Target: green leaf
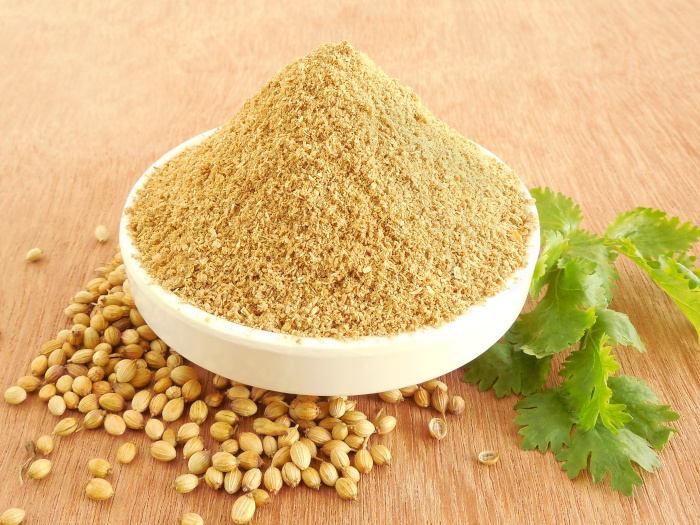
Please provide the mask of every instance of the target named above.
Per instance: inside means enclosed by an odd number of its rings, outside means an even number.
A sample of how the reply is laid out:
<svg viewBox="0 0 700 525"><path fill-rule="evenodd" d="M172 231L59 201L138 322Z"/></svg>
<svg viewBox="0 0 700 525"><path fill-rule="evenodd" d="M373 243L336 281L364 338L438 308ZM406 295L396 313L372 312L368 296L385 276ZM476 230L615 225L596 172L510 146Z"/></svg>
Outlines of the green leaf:
<svg viewBox="0 0 700 525"><path fill-rule="evenodd" d="M568 379L561 385L561 391L565 398L570 410L574 413L574 419L581 430L588 430L594 428L599 416L605 427L616 434L618 429L631 420L631 416L625 413L625 405L609 403L612 393L607 384L607 378L619 369L619 365L610 353L611 348L605 345L608 339L606 335L599 337L593 337L592 331L588 331L578 351L572 352L564 363L559 375Z"/></svg>
<svg viewBox="0 0 700 525"><path fill-rule="evenodd" d="M635 328L632 324L627 315L616 311L605 308L606 309L596 309L596 314L597 318L592 330L592 335L595 339L606 335L610 344L615 345L620 344L626 346L632 346L641 352L646 352L646 349L639 336Z"/></svg>
<svg viewBox="0 0 700 525"><path fill-rule="evenodd" d="M566 236L570 231L578 229L583 217L579 206L574 204L571 198L567 197L560 193L555 193L550 189L546 187L544 188L536 188L530 191L531 195L535 199L539 217L540 226L543 231L550 230L558 231Z"/></svg>
<svg viewBox="0 0 700 525"><path fill-rule="evenodd" d="M560 267L564 266L568 261L577 258L594 262L597 265L595 271L602 279L602 283L605 290L605 298L608 305L612 300L612 291L619 276L613 264L617 257L617 253L608 246L605 239L601 237L583 230L574 230L567 235L568 245L568 250L564 252L560 263Z"/></svg>
<svg viewBox="0 0 700 525"><path fill-rule="evenodd" d="M658 261L649 261L643 258L630 241L626 239L618 244L618 251L628 257L647 273L649 274L653 281L665 291L694 326L698 334L700 343L700 277L683 265L668 257L662 255Z"/></svg>
<svg viewBox="0 0 700 525"><path fill-rule="evenodd" d="M677 430L661 424L678 420L680 415L670 410L670 405L657 405L658 399L656 395L647 385L645 381L641 381L631 376L621 375L609 378L608 385L613 393L611 400L612 402L626 405L626 411L632 416L632 420L626 424L625 428L646 439L656 450L661 450Z"/></svg>
<svg viewBox="0 0 700 525"><path fill-rule="evenodd" d="M566 405L558 389L549 389L526 396L513 407L521 414L514 419L515 424L524 426L518 432L524 437L521 445L523 450L532 450L536 448L545 453L550 445L554 454L560 451L563 445L569 445L571 429L574 423L571 418Z"/></svg>
<svg viewBox="0 0 700 525"><path fill-rule="evenodd" d="M629 239L644 259L652 259L668 253L686 253L700 237L700 229L687 222L682 225L678 217L667 218L666 213L648 208L639 207L629 212L621 214L607 227L606 236L611 239Z"/></svg>
<svg viewBox="0 0 700 525"><path fill-rule="evenodd" d="M529 394L543 386L550 371L550 358L540 359L514 350L512 346L502 343L496 343L489 350L466 365L463 381L473 385L478 385L480 392L493 388L498 398L508 395L512 392L516 394Z"/></svg>
<svg viewBox="0 0 700 525"><path fill-rule="evenodd" d="M654 467L660 467L660 462L656 453L645 439L625 428L620 429L618 434L612 433L599 422L594 428L584 432L578 427L572 437L570 445L556 454L556 459L563 462L562 470L566 471L570 479L574 478L584 469L588 466L590 456L590 469L594 483L598 484L609 471L611 478L611 490L618 490L627 496L631 496L635 485L641 486L643 481L632 465L632 461L636 463L647 471L652 472Z"/></svg>
<svg viewBox="0 0 700 525"><path fill-rule="evenodd" d="M538 297L543 287L548 283L553 271L557 268L559 261L563 254L568 248L568 241L564 238L560 232L552 231L544 231L542 237L542 252L536 264L530 289L530 295L534 300Z"/></svg>
<svg viewBox="0 0 700 525"><path fill-rule="evenodd" d="M524 352L539 357L556 354L568 348L580 340L584 333L595 322L595 306L605 305L604 292L601 279L595 272L595 263L572 258L564 267L552 273L546 293L533 310L520 316L506 336L507 341Z"/></svg>

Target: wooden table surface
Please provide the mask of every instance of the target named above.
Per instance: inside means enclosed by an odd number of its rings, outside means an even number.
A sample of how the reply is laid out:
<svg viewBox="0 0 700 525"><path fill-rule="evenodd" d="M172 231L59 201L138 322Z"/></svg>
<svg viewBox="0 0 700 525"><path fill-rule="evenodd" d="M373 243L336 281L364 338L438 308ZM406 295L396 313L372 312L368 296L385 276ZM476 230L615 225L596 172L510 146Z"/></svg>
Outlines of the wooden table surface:
<svg viewBox="0 0 700 525"><path fill-rule="evenodd" d="M1 390L26 373L41 344L68 324L62 313L68 298L90 278L92 269L111 256L113 244L99 245L92 234L99 223L115 232L129 188L153 161L182 141L223 123L283 65L326 41L348 40L403 83L412 86L435 115L507 161L529 186L548 185L571 196L582 205L588 228L600 232L619 211L650 205L699 224L700 137L700 5L692 0L578 1L288 2L286 7L268 2L45 2L15 0L0 4L0 326ZM427 435L426 424L433 414L408 402L389 409L399 417L399 430L383 439L395 456L393 467L375 470L360 483L360 500L354 504L341 501L331 490L283 490L271 505L256 514L255 523L347 524L560 523L687 523L700 521L700 468L697 460L700 352L696 334L679 310L635 268L620 264L622 278L613 307L629 314L649 350L645 356L625 347L616 351L623 372L642 378L682 416L673 426L680 430L661 455L663 466L628 498L609 491L609 480L595 487L587 473L571 483L551 454L521 451L512 398L501 399L460 382L459 370L449 375L446 382L467 401L466 415L452 424L450 438L438 444ZM23 443L51 430L56 420L35 397L18 408L0 403L0 510L13 506L27 509L27 524L171 524L183 512L199 511L207 524L228 523L233 496L203 488L183 497L167 488L184 464L157 464L147 455L148 438L131 430L119 440L96 431L60 439L52 456L54 470L48 478L19 487L16 470L24 457ZM114 459L119 443L135 438L141 453L133 464L114 468L115 498L102 504L85 499L86 461L98 455ZM477 464L474 456L483 449L499 450L502 460L492 469ZM40 263L26 265L23 254L36 245L47 254ZM373 395L359 399L361 408L374 410L381 405Z"/></svg>

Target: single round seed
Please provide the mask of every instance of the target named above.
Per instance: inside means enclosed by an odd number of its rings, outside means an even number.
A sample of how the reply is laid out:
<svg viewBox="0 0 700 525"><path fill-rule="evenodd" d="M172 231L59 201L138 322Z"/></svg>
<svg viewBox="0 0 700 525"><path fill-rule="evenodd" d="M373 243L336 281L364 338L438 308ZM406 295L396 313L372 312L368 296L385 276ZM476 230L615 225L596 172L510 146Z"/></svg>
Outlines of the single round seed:
<svg viewBox="0 0 700 525"><path fill-rule="evenodd" d="M447 433L447 426L445 420L438 418L433 418L429 423L428 427L430 435L436 439L441 440L446 437Z"/></svg>
<svg viewBox="0 0 700 525"><path fill-rule="evenodd" d="M92 475L96 477L103 478L108 475L112 473L111 465L104 459L100 458L93 458L88 463L88 469Z"/></svg>
<svg viewBox="0 0 700 525"><path fill-rule="evenodd" d="M217 422L212 424L210 428L210 434L212 438L219 442L223 442L233 437L235 432L233 427L229 424L224 422Z"/></svg>
<svg viewBox="0 0 700 525"><path fill-rule="evenodd" d="M237 458L238 466L243 469L248 470L261 467L263 465L263 461L261 457L255 452L251 451L245 451L240 454Z"/></svg>
<svg viewBox="0 0 700 525"><path fill-rule="evenodd" d="M500 456L498 452L487 450L488 451L483 451L478 454L478 461L483 464L488 465L492 465L498 462Z"/></svg>
<svg viewBox="0 0 700 525"><path fill-rule="evenodd" d="M0 516L0 525L19 525L24 519L26 514L24 510L17 508L11 508L3 512Z"/></svg>
<svg viewBox="0 0 700 525"><path fill-rule="evenodd" d="M430 393L426 389L421 386L414 394L414 400L417 405L422 408L427 408L430 404Z"/></svg>
<svg viewBox="0 0 700 525"><path fill-rule="evenodd" d="M99 242L103 243L108 239L109 235L107 228L103 225L98 225L95 229L95 236L98 241Z"/></svg>
<svg viewBox="0 0 700 525"><path fill-rule="evenodd" d="M185 444L183 448L183 458L188 459L195 453L203 450L204 446L202 438L197 436L188 440Z"/></svg>
<svg viewBox="0 0 700 525"><path fill-rule="evenodd" d="M195 437L199 436L200 430L199 425L193 422L189 422L182 425L178 430L176 439L178 444L183 444Z"/></svg>
<svg viewBox="0 0 700 525"><path fill-rule="evenodd" d="M103 424L105 417L106 412L102 410L96 410L89 411L84 417L83 422L83 427L89 429L94 429L98 428Z"/></svg>
<svg viewBox="0 0 700 525"><path fill-rule="evenodd" d="M184 411L185 402L182 397L169 400L163 409L162 416L163 420L167 422L171 422L175 421L180 418Z"/></svg>
<svg viewBox="0 0 700 525"><path fill-rule="evenodd" d="M119 436L123 435L126 430L126 425L122 417L116 414L108 414L105 418L104 423L104 427L106 432L111 435L115 436Z"/></svg>
<svg viewBox="0 0 700 525"><path fill-rule="evenodd" d="M207 450L203 450L195 453L189 458L188 465L188 470L194 474L201 475L205 473L207 469L211 466L211 452Z"/></svg>
<svg viewBox="0 0 700 525"><path fill-rule="evenodd" d="M233 506L231 514L233 522L237 525L245 525L251 521L255 513L256 506L254 498L251 494L245 494L237 499Z"/></svg>
<svg viewBox="0 0 700 525"><path fill-rule="evenodd" d="M191 420L199 425L203 424L207 418L208 414L208 408L206 404L202 400L194 401L190 407L189 416Z"/></svg>
<svg viewBox="0 0 700 525"><path fill-rule="evenodd" d="M135 444L131 442L126 442L119 447L117 454L117 460L123 464L127 464L132 462L136 456L137 448Z"/></svg>
<svg viewBox="0 0 700 525"><path fill-rule="evenodd" d="M33 462L30 466L27 472L27 476L31 479L42 479L48 475L51 470L52 465L50 460L46 459L38 459Z"/></svg>
<svg viewBox="0 0 700 525"><path fill-rule="evenodd" d="M271 466L265 472L263 480L264 485L271 495L275 495L282 489L283 483L281 472L278 468Z"/></svg>
<svg viewBox="0 0 700 525"><path fill-rule="evenodd" d="M76 418L69 417L63 419L54 427L53 434L59 436L66 436L71 434L77 431L79 427L79 424Z"/></svg>
<svg viewBox="0 0 700 525"><path fill-rule="evenodd" d="M297 441L291 445L290 455L293 462L300 470L304 470L309 468L311 460L311 453L308 447L303 443Z"/></svg>
<svg viewBox="0 0 700 525"><path fill-rule="evenodd" d="M198 380L198 375L196 371L191 367L184 365L178 366L173 369L170 376L172 380L176 385L181 386L191 380Z"/></svg>
<svg viewBox="0 0 700 525"><path fill-rule="evenodd" d="M397 422L396 417L387 415L380 418L376 423L377 433L381 435L387 434L393 431L396 426Z"/></svg>
<svg viewBox="0 0 700 525"><path fill-rule="evenodd" d="M384 392L379 393L379 397L383 400L388 403L396 403L404 401L404 396L400 390L396 389L397 390L392 390Z"/></svg>
<svg viewBox="0 0 700 525"><path fill-rule="evenodd" d="M253 490L258 488L262 482L262 471L258 468L248 470L243 476L242 481L242 489L244 493L249 492Z"/></svg>
<svg viewBox="0 0 700 525"><path fill-rule="evenodd" d="M370 453L375 464L379 466L389 465L391 460L391 454L389 450L386 446L379 444L371 446Z"/></svg>
<svg viewBox="0 0 700 525"><path fill-rule="evenodd" d="M434 408L439 412L444 415L448 407L449 401L449 395L446 390L441 389L443 388L436 387L431 396L431 401Z"/></svg>
<svg viewBox="0 0 700 525"><path fill-rule="evenodd" d="M204 476L205 483L212 489L217 490L223 485L224 481L224 473L218 470L212 466L207 469Z"/></svg>
<svg viewBox="0 0 700 525"><path fill-rule="evenodd" d="M27 253L25 257L25 260L29 262L34 262L38 260L43 256L43 251L39 248L31 248Z"/></svg>
<svg viewBox="0 0 700 525"><path fill-rule="evenodd" d="M238 462L236 458L231 454L227 452L218 452L212 456L211 460L214 467L218 470L225 473L233 470L237 468Z"/></svg>
<svg viewBox="0 0 700 525"><path fill-rule="evenodd" d="M169 428L164 431L162 438L162 440L167 442L173 446L173 447L177 447L178 443L177 444L176 434L174 430L170 428Z"/></svg>
<svg viewBox="0 0 700 525"><path fill-rule="evenodd" d="M301 472L299 468L292 462L288 462L283 465L281 471L282 477L285 484L290 487L293 488L297 487L301 481Z"/></svg>
<svg viewBox="0 0 700 525"><path fill-rule="evenodd" d="M176 456L176 451L173 445L163 440L157 441L151 444L150 451L151 455L157 460L161 461L166 462L172 461ZM199 475L205 471L203 469L202 472L197 472Z"/></svg>
<svg viewBox="0 0 700 525"><path fill-rule="evenodd" d="M66 410L66 405L65 401L63 397L58 395L55 395L49 400L48 404L48 408L52 415L59 417L63 415Z"/></svg>
<svg viewBox="0 0 700 525"><path fill-rule="evenodd" d="M322 481L325 485L333 487L338 479L339 475L337 470L333 464L323 461L319 468L319 473Z"/></svg>
<svg viewBox="0 0 700 525"><path fill-rule="evenodd" d="M171 486L172 489L179 493L188 493L193 491L198 486L199 482L199 478L195 475L190 473L191 474L184 474L177 477L173 482Z"/></svg>
<svg viewBox="0 0 700 525"><path fill-rule="evenodd" d="M254 499L256 507L262 507L269 503L271 499L269 493L262 489L256 488L250 492Z"/></svg>
<svg viewBox="0 0 700 525"><path fill-rule="evenodd" d="M249 417L253 415L257 412L257 407L256 403L249 399L243 398L237 398L232 400L230 406L231 410L238 415L244 417Z"/></svg>
<svg viewBox="0 0 700 525"><path fill-rule="evenodd" d="M239 449L239 445L237 440L233 439L228 439L220 444L220 450L232 454L238 453Z"/></svg>
<svg viewBox="0 0 700 525"><path fill-rule="evenodd" d="M457 415L461 414L464 410L466 406L465 400L460 396L453 396L450 400L449 405L449 409L453 414Z"/></svg>
<svg viewBox="0 0 700 525"><path fill-rule="evenodd" d="M229 494L233 494L237 492L241 487L243 474L240 470L236 469L226 473L224 477L224 490Z"/></svg>
<svg viewBox="0 0 700 525"><path fill-rule="evenodd" d="M250 432L244 432L239 435L238 440L240 449L243 451L251 451L255 452L259 455L263 455L263 446L262 442L257 434Z"/></svg>
<svg viewBox="0 0 700 525"><path fill-rule="evenodd" d="M87 496L91 499L98 501L103 501L112 497L115 493L110 483L106 480L99 478L93 478L87 483L85 490Z"/></svg>
<svg viewBox="0 0 700 525"><path fill-rule="evenodd" d="M150 418L147 422L145 426L145 432L150 439L156 441L161 439L165 430L164 424L159 420L155 418Z"/></svg>
<svg viewBox="0 0 700 525"><path fill-rule="evenodd" d="M270 435L264 437L262 441L264 454L269 457L273 457L278 450L278 446L277 441L274 436L268 436Z"/></svg>
<svg viewBox="0 0 700 525"><path fill-rule="evenodd" d="M135 430L140 430L144 428L144 419L142 414L134 410L126 410L122 416L125 424L129 428Z"/></svg>
<svg viewBox="0 0 700 525"><path fill-rule="evenodd" d="M358 497L358 493L357 484L350 479L344 477L338 479L334 485L337 493L342 499L347 500L355 501Z"/></svg>
<svg viewBox="0 0 700 525"><path fill-rule="evenodd" d="M16 405L21 404L25 400L27 396L27 392L23 388L19 386L13 386L4 391L4 397L5 401L9 404Z"/></svg>
<svg viewBox="0 0 700 525"><path fill-rule="evenodd" d="M319 473L314 467L309 467L301 471L302 480L306 486L315 490L319 490L322 483L321 478Z"/></svg>
<svg viewBox="0 0 700 525"><path fill-rule="evenodd" d="M188 513L183 515L179 519L179 525L204 525L204 522L201 516L195 513Z"/></svg>
<svg viewBox="0 0 700 525"><path fill-rule="evenodd" d="M52 437L48 435L43 435L36 441L36 447L37 451L45 456L51 453L54 447L54 443Z"/></svg>
<svg viewBox="0 0 700 525"><path fill-rule="evenodd" d="M355 468L361 473L367 473L371 471L374 465L374 461L372 457L370 452L366 449L362 449L357 452L355 459Z"/></svg>

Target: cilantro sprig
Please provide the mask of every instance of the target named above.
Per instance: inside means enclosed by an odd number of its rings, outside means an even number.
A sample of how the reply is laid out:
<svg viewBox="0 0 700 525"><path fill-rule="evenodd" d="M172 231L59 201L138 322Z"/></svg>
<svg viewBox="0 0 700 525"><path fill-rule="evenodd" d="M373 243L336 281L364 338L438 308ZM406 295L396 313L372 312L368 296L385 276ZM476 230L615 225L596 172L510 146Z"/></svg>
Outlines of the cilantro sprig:
<svg viewBox="0 0 700 525"><path fill-rule="evenodd" d="M536 201L542 232L541 252L535 270L529 294L537 303L530 312L523 312L500 341L465 367L464 381L477 386L481 392L492 388L498 397L517 393L524 396L515 406L524 450L551 451L572 480L588 467L596 485L609 473L612 489L629 496L643 481L633 464L650 472L661 465L657 454L677 430L664 425L680 417L666 405L659 405L657 397L645 382L630 376L616 374L620 367L611 351L614 345L632 346L642 353L647 350L627 315L609 308L619 276L614 265L618 256L627 257L643 270L676 304L693 325L700 338L700 269L695 268L696 258L688 253L700 236L700 229L657 210L641 207L619 215L608 227L603 237L581 229L582 211L571 199L547 188L531 191ZM543 388L551 371L551 357L562 352L568 353L557 374L564 379L558 388Z"/></svg>

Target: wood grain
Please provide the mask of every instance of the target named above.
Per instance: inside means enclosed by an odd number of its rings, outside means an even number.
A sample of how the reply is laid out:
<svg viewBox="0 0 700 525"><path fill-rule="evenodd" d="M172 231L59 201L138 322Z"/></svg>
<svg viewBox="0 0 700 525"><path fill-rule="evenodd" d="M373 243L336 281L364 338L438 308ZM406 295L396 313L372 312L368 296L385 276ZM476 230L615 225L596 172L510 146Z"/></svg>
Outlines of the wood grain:
<svg viewBox="0 0 700 525"><path fill-rule="evenodd" d="M282 66L325 41L349 40L393 76L414 88L436 115L513 166L529 186L548 185L573 197L582 205L588 228L598 232L619 212L644 204L700 224L696 201L700 174L700 9L696 0L554 2L550 1L296 2L284 6L269 2L47 2L15 0L0 4L0 233L0 352L3 390L24 374L41 344L67 325L62 313L66 301L112 253L112 246L95 243L92 230L101 222L115 233L126 194L143 171L166 151L189 138L224 122ZM681 414L678 433L661 456L663 465L631 498L609 493L609 480L595 487L587 475L570 482L550 454L520 451L511 398L500 399L459 382L459 371L446 378L452 389L466 398L467 415L451 421L451 438L437 444L427 436L426 425L432 414L405 403L389 410L400 418L399 430L384 440L396 457L391 469L376 469L361 482L359 503L341 502L331 491L285 490L255 517L255 523L430 523L688 523L700 521L700 471L697 460L700 351L694 330L673 304L636 269L621 262L622 279L613 307L629 314L650 351L643 356L628 348L615 351L625 372L642 378ZM59 440L52 456L54 471L47 479L20 487L17 476L25 442L51 430L56 421L36 399L15 408L0 403L0 511L14 505L28 510L27 524L165 524L187 511L201 512L207 524L230 523L231 496L202 489L181 497L167 488L184 465L156 465L147 455L147 438L131 431L120 440L89 432ZM141 454L131 466L116 466L112 481L118 493L109 503L90 502L83 495L88 460L98 455L114 460L118 445L126 439L136 440ZM474 460L482 449L497 449L503 458L497 466L486 469ZM37 264L24 264L24 253L33 246L43 247L47 257ZM359 399L361 408L373 411L380 405L373 396Z"/></svg>

